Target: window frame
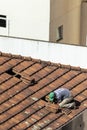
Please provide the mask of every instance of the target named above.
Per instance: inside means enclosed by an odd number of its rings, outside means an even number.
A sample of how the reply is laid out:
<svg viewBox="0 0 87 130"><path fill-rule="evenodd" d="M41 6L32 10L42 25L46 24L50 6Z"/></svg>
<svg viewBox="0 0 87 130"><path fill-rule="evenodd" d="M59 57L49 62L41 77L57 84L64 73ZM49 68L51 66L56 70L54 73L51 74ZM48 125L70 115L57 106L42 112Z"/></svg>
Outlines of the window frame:
<svg viewBox="0 0 87 130"><path fill-rule="evenodd" d="M60 25L57 30L57 41L56 39L57 42L63 39L63 25Z"/></svg>
<svg viewBox="0 0 87 130"><path fill-rule="evenodd" d="M0 27L5 28L7 27L6 23L7 19L6 21L6 15L0 15Z"/></svg>

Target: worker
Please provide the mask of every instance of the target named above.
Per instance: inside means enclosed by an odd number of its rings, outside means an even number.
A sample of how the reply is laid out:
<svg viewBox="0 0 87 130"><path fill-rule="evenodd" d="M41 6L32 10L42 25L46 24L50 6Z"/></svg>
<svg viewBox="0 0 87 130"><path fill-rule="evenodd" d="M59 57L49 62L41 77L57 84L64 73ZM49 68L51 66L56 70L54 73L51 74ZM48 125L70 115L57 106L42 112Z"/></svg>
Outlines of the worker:
<svg viewBox="0 0 87 130"><path fill-rule="evenodd" d="M53 103L58 103L60 108L76 108L76 106L73 96L70 91L66 88L61 88L57 89L49 94L49 101Z"/></svg>

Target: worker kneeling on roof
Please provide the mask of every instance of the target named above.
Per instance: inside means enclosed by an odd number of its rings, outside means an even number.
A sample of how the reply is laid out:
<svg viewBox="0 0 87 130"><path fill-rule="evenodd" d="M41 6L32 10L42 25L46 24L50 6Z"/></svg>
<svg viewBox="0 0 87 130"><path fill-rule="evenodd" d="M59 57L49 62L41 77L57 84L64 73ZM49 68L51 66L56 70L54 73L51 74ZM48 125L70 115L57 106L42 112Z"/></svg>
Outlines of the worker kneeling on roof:
<svg viewBox="0 0 87 130"><path fill-rule="evenodd" d="M50 102L54 103L58 103L60 108L75 108L76 107L75 102L73 98L73 96L69 90L65 88L60 88L58 89L57 89L49 94L49 98Z"/></svg>

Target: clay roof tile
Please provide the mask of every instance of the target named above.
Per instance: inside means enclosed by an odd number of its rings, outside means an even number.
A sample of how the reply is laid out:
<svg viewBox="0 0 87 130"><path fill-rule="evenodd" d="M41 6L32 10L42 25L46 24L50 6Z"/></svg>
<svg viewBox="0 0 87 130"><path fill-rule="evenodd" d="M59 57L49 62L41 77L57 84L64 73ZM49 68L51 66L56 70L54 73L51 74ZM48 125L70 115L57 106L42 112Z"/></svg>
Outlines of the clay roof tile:
<svg viewBox="0 0 87 130"><path fill-rule="evenodd" d="M62 127L66 124L71 120L84 111L87 107L87 69L80 68L75 66L65 65L58 63L53 63L49 61L43 61L38 59L34 59L30 57L25 57L18 55L9 54L0 52L0 128L1 130L12 129L32 129L30 130L38 129L55 130ZM56 114L51 112L47 110L45 106L46 102L45 97L46 96L52 91L60 87L64 87L67 88L73 93L75 100L77 100L80 104L79 108L76 110L72 110L70 114L68 115L64 115L66 114L59 112L61 113Z"/></svg>

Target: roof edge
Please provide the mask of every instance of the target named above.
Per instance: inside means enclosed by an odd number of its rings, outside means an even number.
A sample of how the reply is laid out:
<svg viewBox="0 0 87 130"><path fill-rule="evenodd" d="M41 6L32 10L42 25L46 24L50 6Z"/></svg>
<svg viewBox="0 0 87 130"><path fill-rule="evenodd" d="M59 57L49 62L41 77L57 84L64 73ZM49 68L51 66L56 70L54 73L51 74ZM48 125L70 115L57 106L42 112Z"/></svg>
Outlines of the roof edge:
<svg viewBox="0 0 87 130"><path fill-rule="evenodd" d="M30 56L29 57L27 56L18 55L10 53L5 53L0 51L0 56L2 56L12 58L25 60L30 61L32 61L42 64L40 63L51 66L55 66L59 68L64 68L72 70L79 71L86 73L87 73L87 69L83 68L82 68L79 66L65 65L60 63L56 63L48 61L40 60L42 59L35 59Z"/></svg>

